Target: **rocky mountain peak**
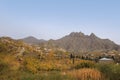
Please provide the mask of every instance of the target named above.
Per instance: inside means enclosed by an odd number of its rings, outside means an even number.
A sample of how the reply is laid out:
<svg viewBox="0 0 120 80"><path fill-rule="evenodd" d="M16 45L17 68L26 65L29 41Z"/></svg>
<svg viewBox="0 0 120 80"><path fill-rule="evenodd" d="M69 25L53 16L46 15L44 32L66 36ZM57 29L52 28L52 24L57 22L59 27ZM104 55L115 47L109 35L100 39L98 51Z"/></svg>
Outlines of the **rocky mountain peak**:
<svg viewBox="0 0 120 80"><path fill-rule="evenodd" d="M93 33L91 33L90 36L92 38L97 38L97 36Z"/></svg>
<svg viewBox="0 0 120 80"><path fill-rule="evenodd" d="M93 33L92 33L88 36L89 35L84 35L84 33L80 32L73 32L68 35L60 39L52 41L51 44L55 44L53 45L58 46L66 50L71 52L73 51L77 53L82 52L93 51L97 51L112 50L117 50L115 49L119 50L120 48L120 46L117 45L113 42L110 40L102 39L98 37ZM115 47L117 46L117 48Z"/></svg>
<svg viewBox="0 0 120 80"><path fill-rule="evenodd" d="M80 32L74 32L70 33L71 38L72 37L76 37L85 36L84 33Z"/></svg>

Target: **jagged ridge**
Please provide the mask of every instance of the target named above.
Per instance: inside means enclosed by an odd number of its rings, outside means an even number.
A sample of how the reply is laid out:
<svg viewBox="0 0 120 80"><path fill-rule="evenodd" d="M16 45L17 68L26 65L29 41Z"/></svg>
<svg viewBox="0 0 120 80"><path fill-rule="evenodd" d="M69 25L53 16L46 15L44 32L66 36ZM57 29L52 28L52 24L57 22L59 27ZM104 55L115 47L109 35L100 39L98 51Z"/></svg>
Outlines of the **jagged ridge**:
<svg viewBox="0 0 120 80"><path fill-rule="evenodd" d="M117 50L117 52L120 48L120 46L119 46L112 41L108 39L101 39L98 37L93 33L92 33L89 35L84 35L84 33L80 32L73 32L68 35L60 39L56 40L48 41L50 43L54 45L54 46L58 46L67 50L67 51L79 53L80 52L84 52L93 51L100 50L98 51L102 50L100 51L104 50L102 51L109 50Z"/></svg>

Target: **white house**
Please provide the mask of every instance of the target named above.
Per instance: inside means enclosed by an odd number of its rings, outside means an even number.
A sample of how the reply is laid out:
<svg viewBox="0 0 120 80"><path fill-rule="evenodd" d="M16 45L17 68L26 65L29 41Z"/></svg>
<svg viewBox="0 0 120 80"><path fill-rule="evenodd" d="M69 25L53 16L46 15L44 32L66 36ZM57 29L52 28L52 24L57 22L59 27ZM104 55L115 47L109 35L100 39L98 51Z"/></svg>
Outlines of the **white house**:
<svg viewBox="0 0 120 80"><path fill-rule="evenodd" d="M100 60L99 58L99 63L114 63L114 60L110 58L101 58Z"/></svg>

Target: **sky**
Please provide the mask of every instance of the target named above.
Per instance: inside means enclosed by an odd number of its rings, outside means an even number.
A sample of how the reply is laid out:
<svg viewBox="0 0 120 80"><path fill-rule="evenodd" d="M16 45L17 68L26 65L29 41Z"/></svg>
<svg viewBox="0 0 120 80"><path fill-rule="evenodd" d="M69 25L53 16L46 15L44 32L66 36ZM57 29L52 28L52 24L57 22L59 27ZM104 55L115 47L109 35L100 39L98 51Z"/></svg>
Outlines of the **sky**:
<svg viewBox="0 0 120 80"><path fill-rule="evenodd" d="M73 32L82 32L87 35L89 35L92 33L93 33L99 37L105 39L107 38L113 41L118 44L120 44L120 35L119 37L120 31L120 0L0 0L0 36L8 36L17 39L23 38L29 36L33 36L39 39L47 39L45 40L54 39L58 39Z"/></svg>

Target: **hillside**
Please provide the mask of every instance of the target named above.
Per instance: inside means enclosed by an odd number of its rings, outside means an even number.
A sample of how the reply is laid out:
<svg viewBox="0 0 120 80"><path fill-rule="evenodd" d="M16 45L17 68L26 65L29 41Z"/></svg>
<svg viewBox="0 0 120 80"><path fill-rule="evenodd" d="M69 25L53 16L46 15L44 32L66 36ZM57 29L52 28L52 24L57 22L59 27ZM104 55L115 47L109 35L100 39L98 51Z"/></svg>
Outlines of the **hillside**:
<svg viewBox="0 0 120 80"><path fill-rule="evenodd" d="M41 52L36 50L38 48L35 46L27 44L20 40L16 40L9 37L1 37L0 40L0 54L4 53L3 54L11 55L16 57L20 56L24 57L27 56L36 56Z"/></svg>

